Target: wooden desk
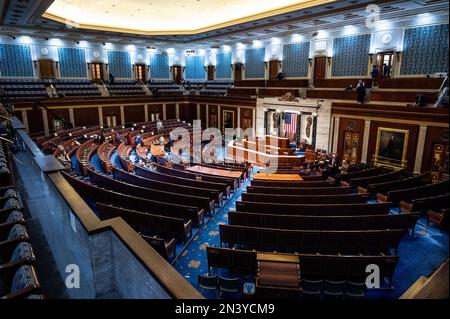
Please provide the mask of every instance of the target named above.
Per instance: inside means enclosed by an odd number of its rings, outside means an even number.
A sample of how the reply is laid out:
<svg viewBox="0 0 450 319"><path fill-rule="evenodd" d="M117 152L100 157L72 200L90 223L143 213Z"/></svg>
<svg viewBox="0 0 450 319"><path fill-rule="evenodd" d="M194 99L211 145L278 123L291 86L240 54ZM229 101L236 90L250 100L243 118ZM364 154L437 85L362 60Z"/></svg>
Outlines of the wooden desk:
<svg viewBox="0 0 450 319"><path fill-rule="evenodd" d="M157 156L165 156L165 153L164 146L160 145L152 145L151 148L151 154L156 157Z"/></svg>
<svg viewBox="0 0 450 319"><path fill-rule="evenodd" d="M297 174L272 174L260 173L256 173L253 178L256 180L267 180L286 181L300 181L303 179Z"/></svg>
<svg viewBox="0 0 450 319"><path fill-rule="evenodd" d="M236 171L226 170L207 167L196 165L185 169L190 172L206 174L224 177L229 177L233 178L240 179L242 172Z"/></svg>

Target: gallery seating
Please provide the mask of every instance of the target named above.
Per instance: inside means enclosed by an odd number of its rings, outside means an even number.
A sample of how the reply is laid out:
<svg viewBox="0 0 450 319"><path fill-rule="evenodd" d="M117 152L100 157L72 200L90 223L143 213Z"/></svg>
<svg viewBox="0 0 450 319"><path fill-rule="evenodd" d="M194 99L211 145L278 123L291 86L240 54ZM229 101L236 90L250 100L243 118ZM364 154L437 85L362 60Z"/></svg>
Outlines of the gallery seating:
<svg viewBox="0 0 450 319"><path fill-rule="evenodd" d="M403 234L403 230L382 230L328 231L287 230L281 229L228 225L224 224L220 226L220 240L221 246L225 243L232 247L236 245L242 247L289 252L314 253L371 254L377 254L381 252L390 254L391 249L396 253Z"/></svg>

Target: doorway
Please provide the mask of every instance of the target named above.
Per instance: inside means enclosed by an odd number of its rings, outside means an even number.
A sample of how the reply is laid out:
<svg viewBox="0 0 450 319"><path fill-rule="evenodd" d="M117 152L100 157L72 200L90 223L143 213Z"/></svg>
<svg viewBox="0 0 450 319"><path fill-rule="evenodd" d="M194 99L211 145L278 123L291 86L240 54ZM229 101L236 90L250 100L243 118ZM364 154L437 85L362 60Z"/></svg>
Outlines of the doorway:
<svg viewBox="0 0 450 319"><path fill-rule="evenodd" d="M92 80L95 81L99 82L103 80L104 79L103 64L104 63L100 63L94 62L91 65L91 72Z"/></svg>
<svg viewBox="0 0 450 319"><path fill-rule="evenodd" d="M214 80L215 66L211 65L210 64L207 68L207 77L208 81L212 81Z"/></svg>
<svg viewBox="0 0 450 319"><path fill-rule="evenodd" d="M322 80L325 79L326 72L326 68L327 58L323 56L324 57L315 57L314 62L314 83L315 85L318 80Z"/></svg>
<svg viewBox="0 0 450 319"><path fill-rule="evenodd" d="M40 59L39 62L40 78L43 79L53 79L55 78L54 74L54 70L53 65L54 65L53 60L49 59Z"/></svg>
<svg viewBox="0 0 450 319"><path fill-rule="evenodd" d="M271 60L269 63L269 80L276 80L279 72L279 60Z"/></svg>
<svg viewBox="0 0 450 319"><path fill-rule="evenodd" d="M235 81L239 81L242 80L242 72L243 64L241 63L236 63L234 66L234 79Z"/></svg>
<svg viewBox="0 0 450 319"><path fill-rule="evenodd" d="M147 66L144 64L136 64L136 78L138 81L142 81L145 82L146 80L146 72Z"/></svg>
<svg viewBox="0 0 450 319"><path fill-rule="evenodd" d="M174 66L172 66L172 73L173 79L176 83L177 84L181 84L182 78L182 67L178 65Z"/></svg>
<svg viewBox="0 0 450 319"><path fill-rule="evenodd" d="M393 70L394 64L394 52L390 51L392 52L382 52L377 54L377 66L379 71L379 75L377 79L378 80L381 78L391 78Z"/></svg>

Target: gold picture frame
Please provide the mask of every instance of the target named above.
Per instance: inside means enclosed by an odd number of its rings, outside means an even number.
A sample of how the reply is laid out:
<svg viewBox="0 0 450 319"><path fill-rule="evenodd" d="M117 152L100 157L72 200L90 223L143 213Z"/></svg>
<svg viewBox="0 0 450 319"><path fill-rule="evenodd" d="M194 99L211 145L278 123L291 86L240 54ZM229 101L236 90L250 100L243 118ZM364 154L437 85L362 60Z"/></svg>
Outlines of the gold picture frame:
<svg viewBox="0 0 450 319"><path fill-rule="evenodd" d="M235 111L229 110L222 110L222 132L225 133L225 129L227 128L231 128L234 129L235 127Z"/></svg>
<svg viewBox="0 0 450 319"><path fill-rule="evenodd" d="M409 130L389 128L385 127L379 127L377 133L376 149L374 156L374 165L382 165L394 168L406 168L407 164L407 154L409 135Z"/></svg>

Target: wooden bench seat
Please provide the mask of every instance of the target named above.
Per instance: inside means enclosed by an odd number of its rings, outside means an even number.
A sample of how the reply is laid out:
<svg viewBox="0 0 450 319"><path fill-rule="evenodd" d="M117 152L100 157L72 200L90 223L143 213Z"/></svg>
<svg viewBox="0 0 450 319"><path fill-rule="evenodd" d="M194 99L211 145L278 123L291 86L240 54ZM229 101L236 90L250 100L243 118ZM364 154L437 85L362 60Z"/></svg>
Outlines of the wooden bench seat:
<svg viewBox="0 0 450 319"><path fill-rule="evenodd" d="M183 219L151 214L100 203L97 203L96 206L99 216L102 220L120 217L130 225L135 230L140 233L157 235L167 239L173 237L184 242L192 235L192 230L193 224L191 220L185 221Z"/></svg>
<svg viewBox="0 0 450 319"><path fill-rule="evenodd" d="M209 198L209 208L210 210L214 209L214 205L216 201L220 201L220 192L215 190L210 190L171 183L162 182L157 180L148 179L137 175L131 174L121 169L113 168L112 171L114 179L138 186L144 187L150 189L169 192L184 195L198 197L204 197Z"/></svg>
<svg viewBox="0 0 450 319"><path fill-rule="evenodd" d="M204 214L205 214L204 210L199 211L196 207L165 203L133 196L122 194L101 188L86 182L77 177L63 171L61 172L66 179L75 188L80 195L87 197L97 202L108 204L144 212L165 216L179 218L186 220L192 220L194 226L197 227L203 223Z"/></svg>
<svg viewBox="0 0 450 319"><path fill-rule="evenodd" d="M390 215L370 215L348 216L307 216L309 215L300 216L269 214L263 214L243 212L228 212L228 223L232 225L268 228L273 228L297 230L372 230L395 229L411 230L412 234L419 217L419 213L409 213Z"/></svg>
<svg viewBox="0 0 450 319"><path fill-rule="evenodd" d="M252 247L258 249L305 253L331 253L354 254L360 253L367 254L389 253L392 248L397 255L397 249L403 234L403 230L376 230L354 231L311 231L289 230L270 228L260 228L243 226L225 225L220 225L220 244L236 245L240 247Z"/></svg>
<svg viewBox="0 0 450 319"><path fill-rule="evenodd" d="M331 277L337 280L346 280L356 282L364 281L367 276L366 269L368 265L378 265L380 269L380 274L391 283L394 272L399 260L399 256L383 255L372 256L358 255L336 255L314 254L294 254L276 253L273 255L288 256L295 256L299 258L300 270L300 278L314 280L327 279ZM219 268L226 269L234 273L245 275L251 275L255 276L257 272L257 256L258 252L254 250L249 250L211 247L207 247L208 272L211 273L211 268Z"/></svg>
<svg viewBox="0 0 450 319"><path fill-rule="evenodd" d="M435 196L448 193L449 185L449 181L444 181L434 184L430 184L422 186L397 190L389 191L386 195L378 193L377 196L377 200L380 202L392 202L397 205L401 201L410 201L421 198Z"/></svg>
<svg viewBox="0 0 450 319"><path fill-rule="evenodd" d="M299 195L332 195L347 194L351 194L352 190L350 186L334 187L303 187L275 187L255 186L251 185L247 187L247 193L273 194L273 195L277 194L284 195L282 194Z"/></svg>
<svg viewBox="0 0 450 319"><path fill-rule="evenodd" d="M271 194L269 197L267 194L249 193L242 193L242 201L253 202L282 203L285 204L342 204L361 203L365 203L369 200L369 196L364 194L356 194L334 195L291 195L286 192L285 195L276 194L278 195Z"/></svg>
<svg viewBox="0 0 450 319"><path fill-rule="evenodd" d="M373 204L364 203L356 204L292 204L268 203L254 202L236 201L236 212L253 212L263 214L303 215L332 216L359 215L385 215L389 214L390 208L393 204L389 202Z"/></svg>

